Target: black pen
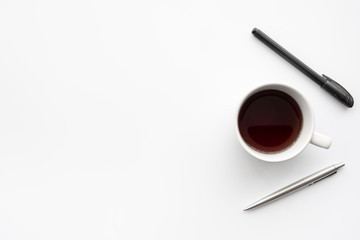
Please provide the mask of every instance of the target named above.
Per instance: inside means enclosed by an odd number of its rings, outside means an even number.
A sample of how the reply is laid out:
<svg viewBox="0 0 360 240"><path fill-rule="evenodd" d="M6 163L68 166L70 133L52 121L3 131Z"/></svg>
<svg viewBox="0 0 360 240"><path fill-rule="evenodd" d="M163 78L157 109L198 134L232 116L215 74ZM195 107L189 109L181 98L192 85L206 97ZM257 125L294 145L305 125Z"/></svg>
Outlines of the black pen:
<svg viewBox="0 0 360 240"><path fill-rule="evenodd" d="M353 106L354 102L353 98L347 90L334 80L323 74L322 76L318 74L281 46L260 30L256 28L252 29L252 34L262 42L273 50L286 60L303 73L319 85L325 90L346 106L350 108Z"/></svg>

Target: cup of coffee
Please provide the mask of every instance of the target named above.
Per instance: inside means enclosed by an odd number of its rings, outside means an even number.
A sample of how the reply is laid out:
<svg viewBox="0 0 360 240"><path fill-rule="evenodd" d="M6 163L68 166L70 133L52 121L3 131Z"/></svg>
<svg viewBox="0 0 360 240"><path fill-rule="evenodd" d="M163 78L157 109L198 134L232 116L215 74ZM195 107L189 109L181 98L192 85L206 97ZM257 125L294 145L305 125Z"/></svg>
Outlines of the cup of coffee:
<svg viewBox="0 0 360 240"><path fill-rule="evenodd" d="M236 120L236 133L239 140L244 149L254 157L264 161L273 162L285 161L294 157L304 150L306 146L310 143L323 148L329 148L331 144L331 139L324 135L314 131L314 114L308 102L303 95L294 88L281 84L267 84L259 87L250 92L242 101L238 110Z"/></svg>

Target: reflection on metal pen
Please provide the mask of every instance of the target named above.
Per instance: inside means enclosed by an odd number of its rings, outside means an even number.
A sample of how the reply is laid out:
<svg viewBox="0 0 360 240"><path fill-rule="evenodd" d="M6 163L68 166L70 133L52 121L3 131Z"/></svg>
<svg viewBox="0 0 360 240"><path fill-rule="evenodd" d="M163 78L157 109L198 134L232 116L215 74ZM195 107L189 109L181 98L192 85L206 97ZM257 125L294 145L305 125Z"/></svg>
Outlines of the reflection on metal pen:
<svg viewBox="0 0 360 240"><path fill-rule="evenodd" d="M275 192L263 198L252 204L245 209L243 210L245 211L256 208L285 196L296 191L301 189L307 186L309 186L332 175L336 173L338 169L339 169L345 165L344 163L340 163L333 165L312 174L289 185L283 188L282 188Z"/></svg>

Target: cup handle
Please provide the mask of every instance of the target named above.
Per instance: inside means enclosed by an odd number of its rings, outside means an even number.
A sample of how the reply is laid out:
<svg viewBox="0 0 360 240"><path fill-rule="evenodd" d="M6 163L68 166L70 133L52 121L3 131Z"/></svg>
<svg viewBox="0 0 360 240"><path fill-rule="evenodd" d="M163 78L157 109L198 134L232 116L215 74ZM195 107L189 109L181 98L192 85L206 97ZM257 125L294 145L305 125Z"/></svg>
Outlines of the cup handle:
<svg viewBox="0 0 360 240"><path fill-rule="evenodd" d="M315 145L320 147L328 149L331 145L332 142L331 138L327 136L317 132L314 132L310 142Z"/></svg>

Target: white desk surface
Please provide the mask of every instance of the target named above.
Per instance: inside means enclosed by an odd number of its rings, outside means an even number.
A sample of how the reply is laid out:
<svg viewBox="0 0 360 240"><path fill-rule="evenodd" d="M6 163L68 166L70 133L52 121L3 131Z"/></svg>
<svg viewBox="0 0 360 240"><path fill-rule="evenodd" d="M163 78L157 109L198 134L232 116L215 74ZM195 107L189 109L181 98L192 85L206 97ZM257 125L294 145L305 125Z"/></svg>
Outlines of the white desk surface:
<svg viewBox="0 0 360 240"><path fill-rule="evenodd" d="M360 2L356 1L190 1L106 1L96 0L34 1L4 0L0 5L0 239L75 239L283 239L360 239L360 162L359 158L360 116L360 79L359 75L360 47ZM240 99L251 88L267 82L280 82L296 87L311 101L316 117L316 130L332 137L334 143L328 151L309 145L298 157L284 163L267 163L251 158L240 146L234 132L234 117ZM261 29L318 72L327 74L347 88L356 100L352 110L344 107L310 80L251 35L253 27ZM263 196L308 174L343 160L347 164L337 175L285 198L251 212L242 212L243 208Z"/></svg>

